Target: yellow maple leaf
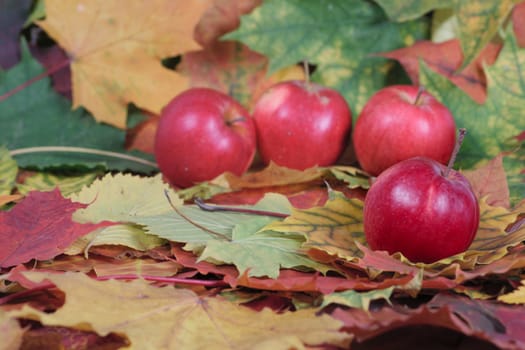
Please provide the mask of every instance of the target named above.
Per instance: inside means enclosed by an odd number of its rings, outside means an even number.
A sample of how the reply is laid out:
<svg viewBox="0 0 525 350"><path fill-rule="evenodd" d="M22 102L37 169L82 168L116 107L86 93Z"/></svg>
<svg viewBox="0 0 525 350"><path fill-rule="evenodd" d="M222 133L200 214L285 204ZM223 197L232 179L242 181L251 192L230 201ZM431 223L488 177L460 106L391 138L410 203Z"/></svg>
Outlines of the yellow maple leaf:
<svg viewBox="0 0 525 350"><path fill-rule="evenodd" d="M184 1L180 0L151 0L147 2L132 0L126 2L98 0L71 0L67 1L55 0L46 0L46 19L37 23L67 52L71 60L73 99L73 107L83 106L93 114L96 120L108 123L125 129L127 104L131 102L146 110L157 113L177 94L188 87L188 80L177 73L162 67L160 59L200 48L193 38L193 31L202 14L212 4L211 0Z"/></svg>
<svg viewBox="0 0 525 350"><path fill-rule="evenodd" d="M330 191L329 195L329 199L324 206L302 210L298 209L293 209L291 215L282 221L273 222L263 228L263 230L269 230L286 233L303 233L307 240L303 245L304 248L311 248L320 250L332 255L347 259L348 260L353 260L362 254L355 242L365 244L365 238L363 224L363 202L358 199L351 199L346 197L343 193L335 191Z"/></svg>
<svg viewBox="0 0 525 350"><path fill-rule="evenodd" d="M113 280L103 281L94 280L81 273L70 272L59 274L36 272L24 272L25 277L33 281L49 280L66 294L65 304L54 313L45 313L25 305L22 309L9 312L10 316L28 318L41 321L44 325L58 325L86 330L92 330L103 336L113 332L127 336L133 349L288 349L291 343L298 349L305 348L303 344L314 345L328 344L347 348L352 336L339 330L343 323L327 315L316 315L317 309L307 309L281 314L277 314L267 308L258 312L225 300L219 297L201 297L187 289L176 289L172 287L155 287L142 280L127 282Z"/></svg>

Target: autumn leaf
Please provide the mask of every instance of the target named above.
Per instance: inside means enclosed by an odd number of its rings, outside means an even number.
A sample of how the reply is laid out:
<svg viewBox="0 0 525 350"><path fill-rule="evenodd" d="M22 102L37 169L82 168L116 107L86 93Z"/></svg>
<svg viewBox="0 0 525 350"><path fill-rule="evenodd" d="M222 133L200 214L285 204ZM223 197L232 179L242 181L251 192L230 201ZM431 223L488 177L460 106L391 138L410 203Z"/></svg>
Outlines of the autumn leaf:
<svg viewBox="0 0 525 350"><path fill-rule="evenodd" d="M158 0L148 2L147 7L141 2L131 1L124 7L115 2L99 1L86 3L80 0L66 2L46 0L46 19L37 23L67 52L71 60L71 66L73 93L73 108L83 106L89 110L98 121L102 121L125 129L127 104L132 103L142 108L158 114L163 106L175 95L187 88L187 80L174 72L162 67L160 59L176 55L200 47L192 40L193 30L204 10L210 5L210 1L202 0L189 2Z"/></svg>
<svg viewBox="0 0 525 350"><path fill-rule="evenodd" d="M253 220L246 220L234 227L231 241L212 240L208 242L199 259L215 262L231 263L236 266L240 274L246 273L250 277L267 276L274 279L279 276L280 268L307 268L322 272L324 275L332 267L316 262L309 258L301 248L305 238L301 235L286 234L268 231L257 232L263 227L270 222L276 221L272 218L257 218Z"/></svg>
<svg viewBox="0 0 525 350"><path fill-rule="evenodd" d="M203 14L195 29L195 40L205 47L211 45L218 40L220 36L235 29L239 26L241 15L251 12L253 9L261 4L262 0L215 0L212 5Z"/></svg>
<svg viewBox="0 0 525 350"><path fill-rule="evenodd" d="M25 275L33 281L48 279L67 295L64 306L53 313L45 313L34 309L26 305L20 310L8 312L8 315L38 320L45 325L61 325L83 330L93 330L103 336L112 332L124 335L129 339L133 348L142 349L152 348L159 349L198 348L264 348L270 343L273 349L288 349L291 344L302 347L307 344L311 346L326 344L343 347L348 346L351 336L345 333L339 332L340 322L327 315L315 316L317 309L308 309L280 315L267 309L257 312L224 300L218 297L200 297L188 289L174 289L170 287L158 287L152 286L141 280L123 282L111 280L102 282L93 280L83 274L73 273L55 274L32 272L26 272Z"/></svg>
<svg viewBox="0 0 525 350"><path fill-rule="evenodd" d="M496 34L514 6L515 0L502 0L498 1L454 1L454 10L458 23L459 37L463 54L463 67L469 64L490 41Z"/></svg>
<svg viewBox="0 0 525 350"><path fill-rule="evenodd" d="M8 212L0 212L0 234L4 243L0 246L0 267L7 267L26 262L32 259L43 260L50 259L61 253L77 238L101 226L107 226L108 222L97 225L84 225L75 223L71 219L71 214L78 209L84 207L84 205L72 202L68 199L63 198L58 190L50 192L32 192L20 203Z"/></svg>
<svg viewBox="0 0 525 350"><path fill-rule="evenodd" d="M370 54L392 50L423 37L427 24L423 19L401 23L389 22L380 7L369 1L350 2L343 0L336 0L323 2L285 1L264 1L251 13L242 17L239 29L222 37L241 41L252 49L264 54L270 58L269 69L270 73L305 60L317 66L316 70L312 76L312 80L335 89L342 93L347 100L353 112L358 113L369 97L383 85L391 66L386 59Z"/></svg>
<svg viewBox="0 0 525 350"><path fill-rule="evenodd" d="M360 252L355 242L364 243L365 240L362 219L363 202L356 199L349 199L340 192L332 191L329 194L329 199L324 206L301 210L297 209L292 210L292 214L281 222L273 222L261 229L286 233L301 234L306 237L306 241L303 245L304 248L312 248L324 251L331 255L333 255L351 260L358 256Z"/></svg>
<svg viewBox="0 0 525 350"><path fill-rule="evenodd" d="M516 147L516 140L512 138L518 135L525 129L525 120L522 116L521 106L525 98L525 91L521 83L525 80L521 67L525 58L525 49L518 48L512 32L507 32L504 45L494 65L486 68L488 83L488 96L484 105L479 105L473 101L444 77L433 72L425 63L421 61L420 74L420 80L423 85L451 110L456 120L456 124L467 129L468 133L458 158L459 167L470 168L481 161L495 157L503 151L513 151ZM513 162L504 162L510 189L511 203L515 204L523 195L519 172L523 170L523 163L519 160L524 157L517 153L511 153L506 156L511 158L518 158Z"/></svg>
<svg viewBox="0 0 525 350"><path fill-rule="evenodd" d="M286 67L276 72L271 76L266 76L267 71L268 59L264 56L235 41L221 41L212 44L200 51L186 53L182 58L182 62L177 67L177 71L188 78L191 87L206 87L221 91L233 97L243 105L250 110L264 91L272 85L284 80L304 80L304 70L297 66Z"/></svg>
<svg viewBox="0 0 525 350"><path fill-rule="evenodd" d="M483 103L486 98L486 77L484 71L485 66L493 64L500 52L501 46L496 44L489 44L483 48L480 54L459 72L456 71L461 67L463 60L459 39L453 39L440 43L424 40L419 41L410 46L394 50L389 52L381 53L381 56L398 60L402 65L411 79L413 84L420 85L419 76L419 61L424 60L428 67L437 73L448 78L452 82L468 94L472 99L478 103Z"/></svg>
<svg viewBox="0 0 525 350"><path fill-rule="evenodd" d="M152 166L118 158L87 154L80 152L56 152L47 151L43 153L38 151L45 151L45 147L57 146L68 147L72 146L117 153L124 156L129 155L123 147L124 143L125 133L115 128L95 122L92 117L82 110L71 111L70 103L51 88L49 78L43 78L4 100L0 102L0 108L2 112L0 116L0 138L4 146L8 148L15 158L20 167L35 166L40 168L53 166L78 165L93 167L106 165L111 169L131 169L137 171L151 171ZM22 41L22 58L19 64L8 71L0 73L0 94L5 94L30 79L43 73L43 67L29 55L26 43Z"/></svg>
<svg viewBox="0 0 525 350"><path fill-rule="evenodd" d="M468 180L477 198L479 199L486 197L487 204L494 206L500 206L506 208L510 208L509 192L506 175L503 166L503 155L499 155L494 158L482 166L472 170L465 170L461 172Z"/></svg>
<svg viewBox="0 0 525 350"><path fill-rule="evenodd" d="M16 161L13 160L8 151L5 147L0 147L0 195L9 195L13 189L16 181L16 177L18 172L18 167Z"/></svg>
<svg viewBox="0 0 525 350"><path fill-rule="evenodd" d="M0 3L0 46L3 50L0 50L0 68L8 69L15 65L20 60L19 35L28 14L29 14L32 2L31 0L5 0Z"/></svg>

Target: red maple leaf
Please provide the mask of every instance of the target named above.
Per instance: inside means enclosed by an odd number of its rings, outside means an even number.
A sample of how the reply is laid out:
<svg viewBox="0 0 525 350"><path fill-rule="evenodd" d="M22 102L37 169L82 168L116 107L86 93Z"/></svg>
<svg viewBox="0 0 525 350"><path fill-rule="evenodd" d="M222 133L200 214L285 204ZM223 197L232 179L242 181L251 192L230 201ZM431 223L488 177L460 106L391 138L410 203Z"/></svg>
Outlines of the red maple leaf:
<svg viewBox="0 0 525 350"><path fill-rule="evenodd" d="M50 259L58 255L78 238L98 228L113 224L106 221L98 224L82 224L72 221L71 215L78 209L85 208L86 204L76 203L63 197L58 189L50 192L32 192L21 202L8 212L0 212L0 262L0 267L7 267L27 262L33 259L42 260Z"/></svg>

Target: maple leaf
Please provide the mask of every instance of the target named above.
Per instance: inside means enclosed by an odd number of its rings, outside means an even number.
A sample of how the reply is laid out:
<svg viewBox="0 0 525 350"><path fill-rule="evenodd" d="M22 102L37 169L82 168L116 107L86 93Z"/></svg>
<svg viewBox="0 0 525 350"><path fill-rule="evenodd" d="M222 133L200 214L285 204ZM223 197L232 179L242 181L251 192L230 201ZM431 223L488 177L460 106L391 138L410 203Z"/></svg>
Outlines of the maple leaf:
<svg viewBox="0 0 525 350"><path fill-rule="evenodd" d="M0 195L9 195L13 189L16 181L16 177L18 173L18 167L16 161L13 160L8 151L5 147L0 147Z"/></svg>
<svg viewBox="0 0 525 350"><path fill-rule="evenodd" d="M63 198L58 190L50 192L32 192L20 203L8 212L0 212L0 233L4 242L0 248L0 267L7 267L26 262L32 259L43 260L50 259L61 253L77 238L103 225L107 227L108 223L102 223L98 225L84 225L76 223L71 220L71 214L78 209L85 206L78 203L73 203L68 199Z"/></svg>
<svg viewBox="0 0 525 350"><path fill-rule="evenodd" d="M19 42L20 31L30 11L32 2L31 0L4 0L0 2L0 47L3 47L0 51L0 68L8 69L17 63L20 57Z"/></svg>
<svg viewBox="0 0 525 350"><path fill-rule="evenodd" d="M297 66L291 66L276 72L269 77L266 76L268 59L264 56L235 41L220 41L213 44L200 51L186 53L176 70L190 79L190 87L206 87L221 91L233 97L250 110L264 91L272 85L284 80L304 80L304 70Z"/></svg>
<svg viewBox="0 0 525 350"><path fill-rule="evenodd" d="M246 272L249 277L267 276L274 279L279 276L280 267L289 268L305 267L319 271L326 274L332 267L314 261L304 254L300 246L304 243L304 237L300 235L285 234L268 231L256 232L270 222L276 221L272 218L257 218L253 220L246 220L234 227L231 241L209 241L201 254L200 259L216 262L233 263L242 275Z"/></svg>
<svg viewBox="0 0 525 350"><path fill-rule="evenodd" d="M7 316L7 313L0 309L0 332L2 335L2 341L0 344L0 350L13 350L20 349L22 342L24 331L20 326L18 322L15 318Z"/></svg>
<svg viewBox="0 0 525 350"><path fill-rule="evenodd" d="M263 230L267 230L288 233L302 234L306 237L306 241L303 245L304 248L313 248L324 251L331 255L333 255L351 260L358 256L360 252L355 242L365 243L363 224L363 213L362 215L363 203L361 200L347 198L342 192L332 191L329 194L329 199L324 206L301 210L297 209L292 210L292 214L281 222L273 222L266 226Z"/></svg>
<svg viewBox="0 0 525 350"><path fill-rule="evenodd" d="M124 132L108 125L97 123L92 117L82 110L71 111L71 103L50 88L50 78L45 78L26 87L21 91L0 102L0 108L2 112L0 116L0 138L5 146L12 151L20 167L34 166L45 167L60 165L82 165L91 167L104 165L100 157L78 153L49 152L45 153L21 153L20 149L37 147L56 146L73 146L107 151L122 154L127 153L123 146L125 136ZM22 41L22 58L19 64L6 72L0 72L0 94L7 93L29 79L43 73L43 69L38 62L33 59L28 51L26 43ZM138 171L151 171L151 166L144 166L136 162L117 160L113 158L103 158L110 169L132 169Z"/></svg>
<svg viewBox="0 0 525 350"><path fill-rule="evenodd" d="M457 72L458 68L462 65L463 57L461 50L459 39L452 39L441 43L435 43L431 41L422 40L415 43L411 46L380 54L381 56L398 60L403 66L412 81L413 85L420 85L419 78L419 61L423 59L430 69L446 77L463 90L475 101L482 104L486 98L486 77L484 71L484 66L491 65L496 59L500 51L501 45L489 44L483 48L482 52L459 72Z"/></svg>
<svg viewBox="0 0 525 350"><path fill-rule="evenodd" d="M71 68L73 92L73 107L84 106L99 120L125 129L127 104L131 103L158 114L172 97L187 88L187 80L176 73L162 67L160 59L176 55L199 47L192 38L194 28L205 9L210 5L211 1L203 0L189 2L164 0L149 1L146 7L141 1L129 1L124 8L119 3L103 1L86 2L82 0L66 1L46 0L46 19L37 23L67 52L71 60Z"/></svg>
<svg viewBox="0 0 525 350"><path fill-rule="evenodd" d="M34 281L48 279L66 294L66 300L63 306L53 313L45 313L34 309L26 305L20 310L8 312L8 315L38 320L45 325L58 325L72 327L83 330L93 330L100 335L106 335L112 332L127 336L134 348L141 349L218 348L222 349L243 348L266 348L267 344L271 344L273 349L288 349L291 343L304 349L304 343L312 346L326 344L347 347L352 336L338 331L342 323L326 315L316 315L316 309L305 309L293 313L277 314L267 309L258 312L234 304L218 297L200 297L188 289L174 289L170 287L154 287L141 280L123 282L111 280L102 282L93 280L83 274L75 273L54 274L33 272L25 272L25 276Z"/></svg>
<svg viewBox="0 0 525 350"><path fill-rule="evenodd" d="M484 105L479 105L473 101L465 94L444 77L433 72L422 60L420 70L420 82L443 103L450 109L456 120L457 126L466 128L470 136L466 137L457 161L460 167L469 168L483 160L491 159L503 151L511 151L516 148L517 141L513 138L520 134L525 128L525 120L522 116L522 105L525 98L525 90L522 83L525 79L525 75L521 68L525 58L525 49L518 48L512 31L506 33L504 45L494 65L485 69L488 81L488 96ZM506 158L511 159L515 158L515 162L504 162L506 172L509 185L512 205L523 196L523 175L519 174L523 168L524 155L515 152L508 154Z"/></svg>
<svg viewBox="0 0 525 350"><path fill-rule="evenodd" d="M515 0L502 0L500 1L454 1L454 10L458 23L459 37L464 58L463 61L463 67L470 63L493 38L496 34L514 6Z"/></svg>
<svg viewBox="0 0 525 350"><path fill-rule="evenodd" d="M399 23L394 23L387 20L382 9L377 5L368 1L349 2L344 0L335 0L322 2L286 1L273 0L264 2L251 13L241 17L241 25L239 29L222 37L241 41L257 52L263 53L270 58L269 73L305 60L318 66L312 76L312 80L341 92L348 102L354 112L358 113L371 95L384 86L386 77L392 65L383 58L369 54L387 51L403 46L425 36L427 24L425 19Z"/></svg>

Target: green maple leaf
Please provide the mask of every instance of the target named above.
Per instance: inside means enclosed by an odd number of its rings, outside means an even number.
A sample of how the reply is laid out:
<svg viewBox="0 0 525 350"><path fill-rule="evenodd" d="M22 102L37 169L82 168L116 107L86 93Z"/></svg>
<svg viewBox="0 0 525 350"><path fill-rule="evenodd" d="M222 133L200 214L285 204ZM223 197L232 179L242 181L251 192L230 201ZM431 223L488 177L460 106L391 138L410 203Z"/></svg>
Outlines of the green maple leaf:
<svg viewBox="0 0 525 350"><path fill-rule="evenodd" d="M391 70L392 65L389 61L373 54L405 46L426 35L429 26L425 18L401 23L394 23L389 21L380 7L372 2L352 0L308 1L294 0L286 1L268 0L250 14L241 18L241 25L238 30L227 35L223 38L242 41L252 49L262 53L269 57L269 72L306 60L318 66L311 80L340 91L346 98L354 112L358 112L372 93L383 87Z"/></svg>
<svg viewBox="0 0 525 350"><path fill-rule="evenodd" d="M27 86L15 94L0 102L0 142L11 151L22 148L34 147L55 146L83 147L122 154L132 153L138 156L138 152L127 152L124 147L125 139L125 132L104 124L97 123L88 113L81 109L71 111L71 103L54 91L51 87L49 78L45 78ZM97 156L84 153L53 153L44 153L22 154L16 156L16 160L21 167L33 166L44 167L67 165L83 165L91 167L104 164L111 169L123 170L128 169L139 171L151 171L153 167L127 160ZM0 96L8 92L44 72L43 68L30 54L26 43L22 42L22 59L16 66L6 72L0 71ZM142 158L151 159L149 155L139 154Z"/></svg>
<svg viewBox="0 0 525 350"><path fill-rule="evenodd" d="M525 130L525 118L523 110L525 103L525 73L522 68L525 64L525 49L519 48L512 32L508 32L505 37L504 46L494 65L485 68L488 80L488 96L486 101L483 105L479 105L446 78L432 71L421 60L420 82L450 109L455 117L457 126L466 128L468 133L458 157L458 167L470 168L482 161L490 159L502 152L511 152L504 162L511 192L511 201L514 203L525 196L524 176L520 172L524 169L525 159L525 152L515 137Z"/></svg>
<svg viewBox="0 0 525 350"><path fill-rule="evenodd" d="M301 248L305 240L304 236L267 231L257 232L269 223L276 219L262 217L249 220L235 226L232 233L232 241L213 240L208 242L200 257L201 260L208 260L234 264L241 274L247 271L248 276L258 277L265 276L272 278L277 278L281 267L288 268L307 267L325 273L330 270L329 266L313 261L303 253Z"/></svg>
<svg viewBox="0 0 525 350"><path fill-rule="evenodd" d="M403 1L381 0L373 0L383 8L389 18L394 21L404 21L414 19L422 16L434 9L451 7L453 0L409 0Z"/></svg>

